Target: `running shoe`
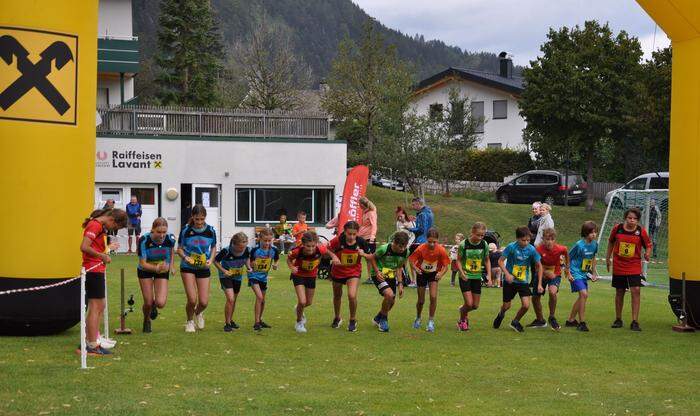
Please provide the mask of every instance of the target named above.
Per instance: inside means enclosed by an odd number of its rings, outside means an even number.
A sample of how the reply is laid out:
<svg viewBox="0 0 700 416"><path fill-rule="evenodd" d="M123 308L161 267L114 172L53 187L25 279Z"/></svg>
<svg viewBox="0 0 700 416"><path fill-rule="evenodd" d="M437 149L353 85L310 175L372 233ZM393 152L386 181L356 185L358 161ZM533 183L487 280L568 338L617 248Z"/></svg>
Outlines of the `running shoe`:
<svg viewBox="0 0 700 416"><path fill-rule="evenodd" d="M231 320L230 325L232 328L233 329L238 329L241 327L238 324L233 321L232 322Z"/></svg>
<svg viewBox="0 0 700 416"><path fill-rule="evenodd" d="M341 318L334 318L332 322L331 327L335 329L335 328L339 328L343 321Z"/></svg>
<svg viewBox="0 0 700 416"><path fill-rule="evenodd" d="M434 333L435 329L435 325L433 320L429 320L428 325L427 323L426 331L432 333Z"/></svg>
<svg viewBox="0 0 700 416"><path fill-rule="evenodd" d="M501 327L500 326L503 320L505 315L503 312L499 312L499 313L493 322L493 328L497 329Z"/></svg>
<svg viewBox="0 0 700 416"><path fill-rule="evenodd" d="M620 319L616 319L611 326L611 328L615 328L615 329L624 327L623 326L623 321Z"/></svg>
<svg viewBox="0 0 700 416"><path fill-rule="evenodd" d="M587 326L585 321L581 321L578 326L577 329L578 331L585 332L589 332L589 330Z"/></svg>
<svg viewBox="0 0 700 416"><path fill-rule="evenodd" d="M97 341L99 345L103 348L108 349L112 349L116 346L117 342L116 340L104 337L100 334L98 333Z"/></svg>
<svg viewBox="0 0 700 416"><path fill-rule="evenodd" d="M380 320L379 325L379 331L382 332L387 332L389 331L389 327L388 320L385 318L384 318Z"/></svg>
<svg viewBox="0 0 700 416"><path fill-rule="evenodd" d="M512 320L509 326L515 331L519 333L523 333L524 332L524 328L520 323L519 321Z"/></svg>
<svg viewBox="0 0 700 416"><path fill-rule="evenodd" d="M641 331L641 327L640 327L638 322L636 321L632 321L630 327L631 330L634 331L639 332Z"/></svg>
<svg viewBox="0 0 700 416"><path fill-rule="evenodd" d="M467 331L469 328L468 323L465 319L465 321L460 320L459 322L458 320L457 326L460 331Z"/></svg>
<svg viewBox="0 0 700 416"><path fill-rule="evenodd" d="M413 323L413 328L416 329L420 329L421 327L421 318L416 318Z"/></svg>
<svg viewBox="0 0 700 416"><path fill-rule="evenodd" d="M158 315L158 310L156 306L154 304L151 308L150 315L150 319L153 320L157 319Z"/></svg>
<svg viewBox="0 0 700 416"><path fill-rule="evenodd" d="M143 323L142 332L145 333L150 333L152 332L151 325L151 321L149 320L144 320Z"/></svg>
<svg viewBox="0 0 700 416"><path fill-rule="evenodd" d="M357 330L357 321L355 320L350 320L348 326L348 331L351 332L356 332Z"/></svg>
<svg viewBox="0 0 700 416"><path fill-rule="evenodd" d="M373 324L378 327L380 327L379 326L381 322L381 317L378 313L373 319Z"/></svg>
<svg viewBox="0 0 700 416"><path fill-rule="evenodd" d="M89 356L102 356L114 354L111 351L103 347L98 344L95 348L91 348L90 346L86 346L86 354ZM81 354L81 350L80 345L75 352L80 355Z"/></svg>
<svg viewBox="0 0 700 416"><path fill-rule="evenodd" d="M568 321L570 320L565 321L565 327L578 327L579 323L578 321L574 319L573 321Z"/></svg>
<svg viewBox="0 0 700 416"><path fill-rule="evenodd" d="M529 328L543 328L547 327L547 322L543 319L535 319L528 325L526 326Z"/></svg>
<svg viewBox="0 0 700 416"><path fill-rule="evenodd" d="M260 332L262 330L262 326L261 323L255 323L253 327L253 330L257 332Z"/></svg>
<svg viewBox="0 0 700 416"><path fill-rule="evenodd" d="M195 315L195 320L196 328L200 330L203 330L205 326L205 322L203 314L203 312Z"/></svg>
<svg viewBox="0 0 700 416"><path fill-rule="evenodd" d="M260 322L260 326L263 328L267 329L272 328L271 326L264 321L261 320Z"/></svg>
<svg viewBox="0 0 700 416"><path fill-rule="evenodd" d="M297 333L306 333L307 331L307 330L303 321L298 321L295 326L295 329Z"/></svg>
<svg viewBox="0 0 700 416"><path fill-rule="evenodd" d="M232 327L231 323L226 323L223 328L223 331L226 332L232 332L234 328Z"/></svg>
<svg viewBox="0 0 700 416"><path fill-rule="evenodd" d="M549 324L552 330L554 331L558 331L560 330L560 326L554 316L550 316L549 319Z"/></svg>
<svg viewBox="0 0 700 416"><path fill-rule="evenodd" d="M192 333L196 332L194 321L190 320L186 322L185 328L185 332L188 333Z"/></svg>

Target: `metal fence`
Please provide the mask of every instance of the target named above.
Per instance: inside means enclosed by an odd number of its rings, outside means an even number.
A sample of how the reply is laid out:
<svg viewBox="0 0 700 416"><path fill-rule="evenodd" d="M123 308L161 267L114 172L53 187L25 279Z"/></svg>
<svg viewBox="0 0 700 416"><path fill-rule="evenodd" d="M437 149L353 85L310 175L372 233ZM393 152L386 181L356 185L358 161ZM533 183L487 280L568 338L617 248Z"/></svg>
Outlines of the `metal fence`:
<svg viewBox="0 0 700 416"><path fill-rule="evenodd" d="M97 108L102 121L97 127L97 133L117 134L205 136L219 136L242 137L320 139L329 139L329 120L326 114L274 110L198 108L184 107L130 106L119 106L110 108Z"/></svg>
<svg viewBox="0 0 700 416"><path fill-rule="evenodd" d="M603 200L606 194L611 191L620 188L625 184L615 183L603 183L595 182L591 184L590 183L588 188L589 192L592 192L596 200Z"/></svg>

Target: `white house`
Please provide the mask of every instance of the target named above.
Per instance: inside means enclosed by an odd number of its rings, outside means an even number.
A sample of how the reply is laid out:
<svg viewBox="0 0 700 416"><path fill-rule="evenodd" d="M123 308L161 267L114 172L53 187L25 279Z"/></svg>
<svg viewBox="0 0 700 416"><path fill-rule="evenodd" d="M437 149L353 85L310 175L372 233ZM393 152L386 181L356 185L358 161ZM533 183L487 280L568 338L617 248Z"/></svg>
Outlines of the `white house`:
<svg viewBox="0 0 700 416"><path fill-rule="evenodd" d="M133 36L132 25L132 0L100 0L98 12L98 60L97 107L107 107L123 104L134 98L134 79L139 69L139 59L138 38Z"/></svg>
<svg viewBox="0 0 700 416"><path fill-rule="evenodd" d="M450 68L423 80L416 86L412 100L412 107L415 112L422 115L431 114L447 109L449 105L449 93L452 88L458 88L462 97L469 97L473 117L483 118L483 123L479 125L478 133L481 139L477 147L482 148L490 147L519 149L524 146L522 135L527 122L519 115L518 99L523 90L523 79L512 75L512 62L503 51L500 55L500 70L498 74L469 69Z"/></svg>

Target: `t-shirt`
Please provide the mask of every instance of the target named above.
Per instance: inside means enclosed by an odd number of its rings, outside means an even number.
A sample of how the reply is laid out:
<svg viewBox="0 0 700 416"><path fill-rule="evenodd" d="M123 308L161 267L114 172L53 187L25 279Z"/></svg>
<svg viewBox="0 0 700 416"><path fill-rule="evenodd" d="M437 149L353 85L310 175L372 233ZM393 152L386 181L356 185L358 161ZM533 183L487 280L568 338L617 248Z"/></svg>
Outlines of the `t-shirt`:
<svg viewBox="0 0 700 416"><path fill-rule="evenodd" d="M488 245L484 239L475 244L466 239L459 246L458 254L462 261L462 266L468 279L481 280L485 268L485 264L489 259Z"/></svg>
<svg viewBox="0 0 700 416"><path fill-rule="evenodd" d="M147 233L141 236L137 245L137 253L140 259L144 260L148 263L156 265L160 263L169 265L171 261L172 251L175 245L175 237L171 234L165 235L163 241L159 243L153 240L150 233ZM138 269L143 270L139 261Z"/></svg>
<svg viewBox="0 0 700 416"><path fill-rule="evenodd" d="M243 274L247 273L247 269L246 265L247 261L250 257L250 252L247 246L242 253L236 254L231 246L227 246L216 254L215 261L221 264L222 267L228 271L232 272L232 276L228 276L222 272L217 268L220 279L230 278L234 280L241 280Z"/></svg>
<svg viewBox="0 0 700 416"><path fill-rule="evenodd" d="M318 268L320 264L321 258L327 254L327 247L318 244L313 254L309 255L303 254L303 246L295 247L290 253L288 258L294 261L293 262L294 266L298 268L298 272L294 276L301 277L317 278Z"/></svg>
<svg viewBox="0 0 700 416"><path fill-rule="evenodd" d="M256 280L262 282L267 282L268 274L271 269L273 263L279 260L279 251L276 247L271 245L269 249L264 249L259 245L250 251L250 255L251 265L253 272L248 273L248 280Z"/></svg>
<svg viewBox="0 0 700 416"><path fill-rule="evenodd" d="M355 244L351 245L347 244L344 232L330 241L328 248L339 258L341 265L333 265L331 271L331 275L338 278L361 277L362 271L362 267L361 256L358 254L360 249L366 252L368 251L366 240L361 237L357 237Z"/></svg>
<svg viewBox="0 0 700 416"><path fill-rule="evenodd" d="M139 219L142 214L142 208L140 203L131 203L131 202L126 205L126 210L128 218L129 218L130 224L135 226L140 224L141 220Z"/></svg>
<svg viewBox="0 0 700 416"><path fill-rule="evenodd" d="M297 223L293 226L292 231L292 235L295 237L297 245L301 245L301 240L303 233L307 231L308 229L308 224L306 223Z"/></svg>
<svg viewBox="0 0 700 416"><path fill-rule="evenodd" d="M613 246L613 275L628 276L642 274L641 255L643 246L650 253L652 249L652 243L645 229L639 226L633 231L626 231L621 223L612 228L608 243Z"/></svg>
<svg viewBox="0 0 700 416"><path fill-rule="evenodd" d="M573 246L569 252L570 262L570 270L574 279L579 280L587 280L587 273L592 273L593 260L598 252L598 245L597 241L593 240L588 244L584 239L581 239Z"/></svg>
<svg viewBox="0 0 700 416"><path fill-rule="evenodd" d="M561 276L561 256L565 255L568 251L566 246L554 244L551 250L547 249L544 244L540 244L537 248L537 252L541 255L541 262L543 267L543 271L550 270L554 273L554 276Z"/></svg>
<svg viewBox="0 0 700 416"><path fill-rule="evenodd" d="M502 254L498 251L494 251L489 253L489 258L491 265L492 269L500 266L498 262Z"/></svg>
<svg viewBox="0 0 700 416"><path fill-rule="evenodd" d="M424 273L437 273L446 267L451 262L445 248L440 244L436 244L432 250L427 243L423 243L416 248L413 253L409 256L409 260L419 268Z"/></svg>
<svg viewBox="0 0 700 416"><path fill-rule="evenodd" d="M83 236L88 237L91 241L90 247L98 253L106 253L106 232L103 226L99 221L93 219L89 221L84 230ZM96 267L89 272L103 273L106 271L106 267L102 260L98 257L94 257L84 252L82 254L83 261L82 262L82 266L87 270L95 266Z"/></svg>
<svg viewBox="0 0 700 416"><path fill-rule="evenodd" d="M274 228L274 231L276 235L276 239L283 235L286 235L291 234L292 230L292 226L290 223L286 222L285 223L281 223L277 224Z"/></svg>
<svg viewBox="0 0 700 416"><path fill-rule="evenodd" d="M180 268L188 270L199 270L208 268L206 263L211 257L212 250L216 245L216 232L211 225L206 224L203 229L197 230L189 225L186 225L181 232L178 240L178 244L183 250L186 256L191 257L194 261L194 266L183 260Z"/></svg>
<svg viewBox="0 0 700 416"><path fill-rule="evenodd" d="M506 258L506 268L510 274L514 277L513 284L528 284L531 278L530 271L531 266L540 261L541 257L533 245L529 244L522 248L517 241L509 244L503 251L502 256Z"/></svg>
<svg viewBox="0 0 700 416"><path fill-rule="evenodd" d="M379 269L385 279L396 279L396 270L402 268L408 259L408 249L401 253L394 252L390 243L379 246L376 250L374 254L378 269ZM371 275L375 275L374 270Z"/></svg>

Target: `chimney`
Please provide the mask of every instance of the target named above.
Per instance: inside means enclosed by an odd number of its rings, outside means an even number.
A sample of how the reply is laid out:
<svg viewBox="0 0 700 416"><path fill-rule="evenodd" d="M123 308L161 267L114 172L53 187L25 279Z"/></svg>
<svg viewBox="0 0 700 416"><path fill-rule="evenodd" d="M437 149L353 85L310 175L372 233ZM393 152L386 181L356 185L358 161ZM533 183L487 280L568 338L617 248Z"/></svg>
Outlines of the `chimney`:
<svg viewBox="0 0 700 416"><path fill-rule="evenodd" d="M506 78L512 78L513 71L513 67L512 60L504 50L499 55L500 68L499 73L500 76Z"/></svg>
<svg viewBox="0 0 700 416"><path fill-rule="evenodd" d="M329 88L329 86L326 81L325 78L322 78L319 83L319 90L322 94L328 92Z"/></svg>

